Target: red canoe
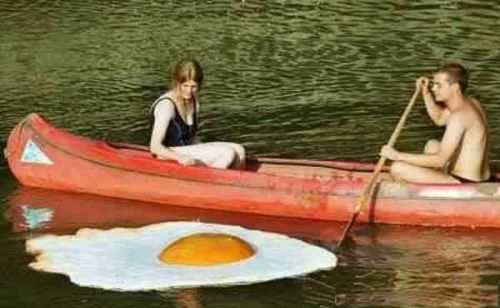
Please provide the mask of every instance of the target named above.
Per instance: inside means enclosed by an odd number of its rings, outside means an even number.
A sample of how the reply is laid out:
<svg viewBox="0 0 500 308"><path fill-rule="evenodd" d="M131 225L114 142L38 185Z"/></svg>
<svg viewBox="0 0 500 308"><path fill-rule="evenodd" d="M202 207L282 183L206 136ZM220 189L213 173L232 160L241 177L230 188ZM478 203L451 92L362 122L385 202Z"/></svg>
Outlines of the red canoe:
<svg viewBox="0 0 500 308"><path fill-rule="evenodd" d="M9 135L5 156L13 173L23 185L138 200L157 203L277 216L338 221L347 221L352 214L357 199L373 170L374 165L353 162L271 159L267 158L249 159L246 170L222 170L196 166L184 167L175 162L154 159L147 151L134 149L134 145L117 146L68 133L53 127L36 114L31 114L18 124ZM387 174L382 174L382 180L372 201L359 216L358 221L378 223L419 225L482 227L500 227L500 196L499 183L445 185L441 184L405 184L391 182Z"/></svg>

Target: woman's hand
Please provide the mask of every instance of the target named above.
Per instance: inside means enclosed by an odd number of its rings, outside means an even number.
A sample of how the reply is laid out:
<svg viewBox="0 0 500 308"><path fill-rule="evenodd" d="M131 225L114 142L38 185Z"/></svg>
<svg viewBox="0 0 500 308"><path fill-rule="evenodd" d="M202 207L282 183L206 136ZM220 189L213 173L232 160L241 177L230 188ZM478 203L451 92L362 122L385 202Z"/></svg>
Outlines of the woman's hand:
<svg viewBox="0 0 500 308"><path fill-rule="evenodd" d="M388 145L384 145L381 150L380 152L380 156L381 156L394 161L399 160L399 152L392 147Z"/></svg>
<svg viewBox="0 0 500 308"><path fill-rule="evenodd" d="M177 159L178 163L184 166L196 165L196 160L193 158L187 155L177 155Z"/></svg>

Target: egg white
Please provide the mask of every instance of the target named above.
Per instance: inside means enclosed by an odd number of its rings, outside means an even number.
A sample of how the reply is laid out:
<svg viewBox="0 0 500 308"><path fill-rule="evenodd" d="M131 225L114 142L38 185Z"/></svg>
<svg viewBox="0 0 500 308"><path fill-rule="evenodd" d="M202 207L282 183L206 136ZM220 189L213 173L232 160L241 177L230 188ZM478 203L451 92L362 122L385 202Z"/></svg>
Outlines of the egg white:
<svg viewBox="0 0 500 308"><path fill-rule="evenodd" d="M30 264L32 268L41 271L64 274L68 276L73 283L83 286L122 291L161 290L186 287L246 284L302 275L318 270L333 268L337 263L337 257L328 250L279 234L246 229L242 227L194 222L167 222L134 229L117 228L109 230L81 229L74 235L47 235L28 240L26 246L28 252L37 255L36 261ZM256 254L248 259L227 264L201 267L195 266L173 265L162 263L158 258L161 251L170 244L179 239L193 234L194 233L221 233L239 237L247 242L256 250Z"/></svg>

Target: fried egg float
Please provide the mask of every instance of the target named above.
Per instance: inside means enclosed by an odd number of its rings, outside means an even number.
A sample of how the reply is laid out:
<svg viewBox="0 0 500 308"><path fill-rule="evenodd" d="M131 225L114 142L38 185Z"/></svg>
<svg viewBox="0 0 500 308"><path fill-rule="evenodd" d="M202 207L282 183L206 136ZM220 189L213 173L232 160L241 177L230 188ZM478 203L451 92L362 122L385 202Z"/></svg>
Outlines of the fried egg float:
<svg viewBox="0 0 500 308"><path fill-rule="evenodd" d="M246 229L242 227L194 222L167 222L134 229L117 228L109 230L81 229L74 235L47 235L27 241L27 252L36 255L36 260L29 266L36 270L67 275L73 283L82 286L123 291L163 290L171 288L182 288L202 286L221 286L247 284L303 275L311 272L336 267L337 257L328 250L279 234Z"/></svg>

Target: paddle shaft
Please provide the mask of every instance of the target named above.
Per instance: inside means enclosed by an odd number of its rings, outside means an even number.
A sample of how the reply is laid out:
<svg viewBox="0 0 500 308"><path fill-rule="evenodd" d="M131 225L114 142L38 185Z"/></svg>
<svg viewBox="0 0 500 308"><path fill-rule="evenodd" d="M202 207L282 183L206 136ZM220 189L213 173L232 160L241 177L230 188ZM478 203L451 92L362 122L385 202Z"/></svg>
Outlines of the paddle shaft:
<svg viewBox="0 0 500 308"><path fill-rule="evenodd" d="M349 233L356 219L364 206L368 200L370 200L372 196L375 189L378 177L386 161L386 157L381 157L378 162L372 174L368 183L365 187L362 193L358 199L356 205L354 212L347 224L341 237L337 245L337 250L341 247L345 239ZM393 147L405 123L410 112L418 97L419 89L416 89L410 101L406 107L400 119L389 140L388 145Z"/></svg>

